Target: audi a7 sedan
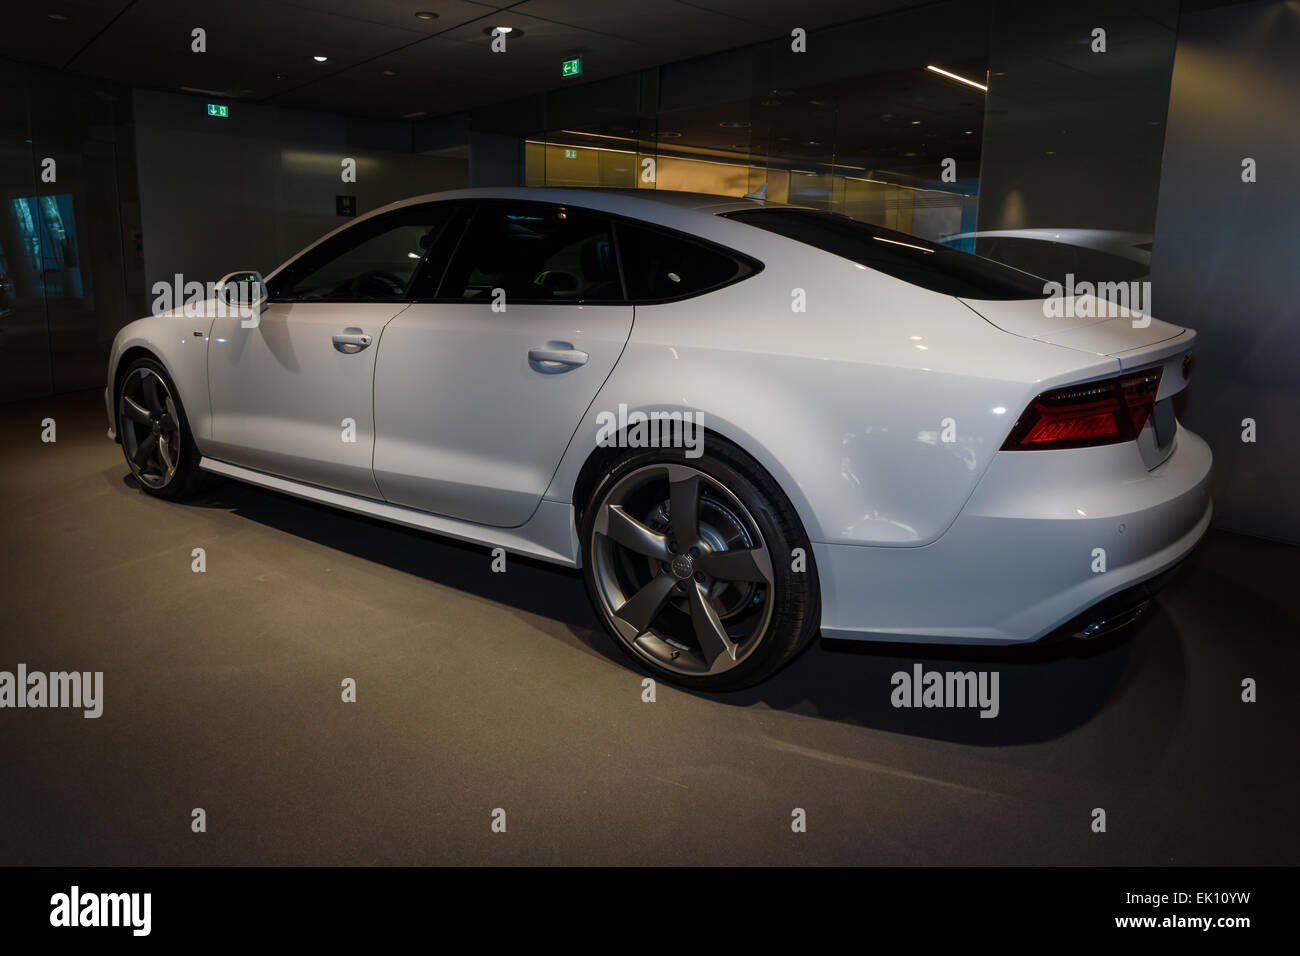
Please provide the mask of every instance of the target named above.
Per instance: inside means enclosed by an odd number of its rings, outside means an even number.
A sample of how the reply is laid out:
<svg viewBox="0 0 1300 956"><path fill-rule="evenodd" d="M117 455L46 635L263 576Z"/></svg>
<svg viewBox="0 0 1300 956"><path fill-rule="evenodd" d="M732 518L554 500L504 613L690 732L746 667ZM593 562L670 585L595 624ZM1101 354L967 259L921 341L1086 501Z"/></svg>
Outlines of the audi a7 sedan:
<svg viewBox="0 0 1300 956"><path fill-rule="evenodd" d="M504 551L581 569L595 613L616 643L651 674L699 690L733 690L768 678L817 635L843 639L995 645L1101 633L1128 621L1208 528L1210 450L1176 420L1172 399L1186 385L1194 331L1148 317L1099 318L1101 302L1046 309L1042 280L991 261L839 215L763 201L663 191L521 188L457 189L384 206L332 232L268 275L231 273L210 298L130 323L116 337L108 364L107 413L132 474L146 493L173 499L193 491L204 471L485 547Z"/></svg>

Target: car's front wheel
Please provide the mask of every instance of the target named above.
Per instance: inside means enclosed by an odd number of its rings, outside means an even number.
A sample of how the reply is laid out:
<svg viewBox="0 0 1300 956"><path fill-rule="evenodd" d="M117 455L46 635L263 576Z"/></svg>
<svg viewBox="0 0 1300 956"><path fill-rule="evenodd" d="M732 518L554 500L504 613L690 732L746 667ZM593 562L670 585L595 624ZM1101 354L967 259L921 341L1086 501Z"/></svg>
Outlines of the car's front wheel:
<svg viewBox="0 0 1300 956"><path fill-rule="evenodd" d="M679 450L649 450L620 457L599 480L583 513L584 577L599 618L620 647L650 672L679 685L703 691L735 690L763 681L791 660L816 635L820 613L819 590L809 544L794 509L771 477L746 454L717 438L703 455L692 459Z"/></svg>
<svg viewBox="0 0 1300 956"><path fill-rule="evenodd" d="M118 434L127 463L140 487L151 495L168 498L179 498L191 493L200 482L199 453L194 443L180 398L165 370L152 358L139 358L133 362L121 376L117 397L117 424Z"/></svg>

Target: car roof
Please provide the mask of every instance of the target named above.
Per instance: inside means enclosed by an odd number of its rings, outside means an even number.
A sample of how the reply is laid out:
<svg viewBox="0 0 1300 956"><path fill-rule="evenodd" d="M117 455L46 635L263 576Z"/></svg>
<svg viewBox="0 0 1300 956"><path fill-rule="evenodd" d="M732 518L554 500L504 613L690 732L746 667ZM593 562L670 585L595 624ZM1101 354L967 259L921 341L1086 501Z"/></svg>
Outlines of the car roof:
<svg viewBox="0 0 1300 956"><path fill-rule="evenodd" d="M273 277L292 261L338 234L365 220L410 206L431 202L463 200L509 199L567 204L668 226L689 229L692 220L699 216L710 218L720 213L759 208L798 208L768 201L702 193L655 189L562 187L558 186L492 186L462 188L414 196L374 209L348 221L292 255L266 276Z"/></svg>
<svg viewBox="0 0 1300 956"><path fill-rule="evenodd" d="M366 213L367 217L413 204L461 199L511 199L571 204L636 216L664 209L706 212L711 215L726 211L782 205L761 200L711 194L649 188L596 188L553 186L495 186L462 188L412 197Z"/></svg>

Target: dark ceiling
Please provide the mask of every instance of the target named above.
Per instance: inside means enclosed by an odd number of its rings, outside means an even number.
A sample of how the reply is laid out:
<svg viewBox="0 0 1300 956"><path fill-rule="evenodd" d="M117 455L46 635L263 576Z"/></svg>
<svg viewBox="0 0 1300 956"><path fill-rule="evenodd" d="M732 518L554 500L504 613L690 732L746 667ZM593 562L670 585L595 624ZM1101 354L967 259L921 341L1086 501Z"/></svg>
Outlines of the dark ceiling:
<svg viewBox="0 0 1300 956"><path fill-rule="evenodd" d="M575 54L583 58L582 83L788 35L795 26L808 30L926 4L921 0L586 0L522 0L512 3L459 0L38 0L6 11L0 56L67 70L129 86L175 92L188 90L206 95L361 116L396 118L417 114L438 116L575 83L560 76L560 61ZM523 32L507 40L507 53L494 55L487 31L502 24ZM206 31L206 53L191 52L191 31L198 26ZM437 14L435 19L417 19L418 10Z"/></svg>
<svg viewBox="0 0 1300 956"><path fill-rule="evenodd" d="M925 164L934 156L952 156L962 160L978 158L985 104L980 92L917 68L873 74L798 90L771 90L752 99L661 113L658 132L667 145L681 144L760 157L777 155L792 161L823 162L830 150L837 162L868 167L886 159L895 165L907 165L906 160L922 156ZM962 75L984 78L986 62L944 61Z"/></svg>

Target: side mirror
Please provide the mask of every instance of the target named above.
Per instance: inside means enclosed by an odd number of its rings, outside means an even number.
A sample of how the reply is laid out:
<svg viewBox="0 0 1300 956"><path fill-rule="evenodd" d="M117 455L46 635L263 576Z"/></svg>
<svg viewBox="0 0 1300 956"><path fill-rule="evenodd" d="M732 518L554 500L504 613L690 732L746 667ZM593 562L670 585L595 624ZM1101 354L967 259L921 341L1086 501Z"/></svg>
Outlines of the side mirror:
<svg viewBox="0 0 1300 956"><path fill-rule="evenodd" d="M234 313L240 317L241 328L258 328L260 316L269 307L265 281L261 273L256 271L239 271L230 273L221 279L218 284L218 296L221 301L234 308Z"/></svg>

